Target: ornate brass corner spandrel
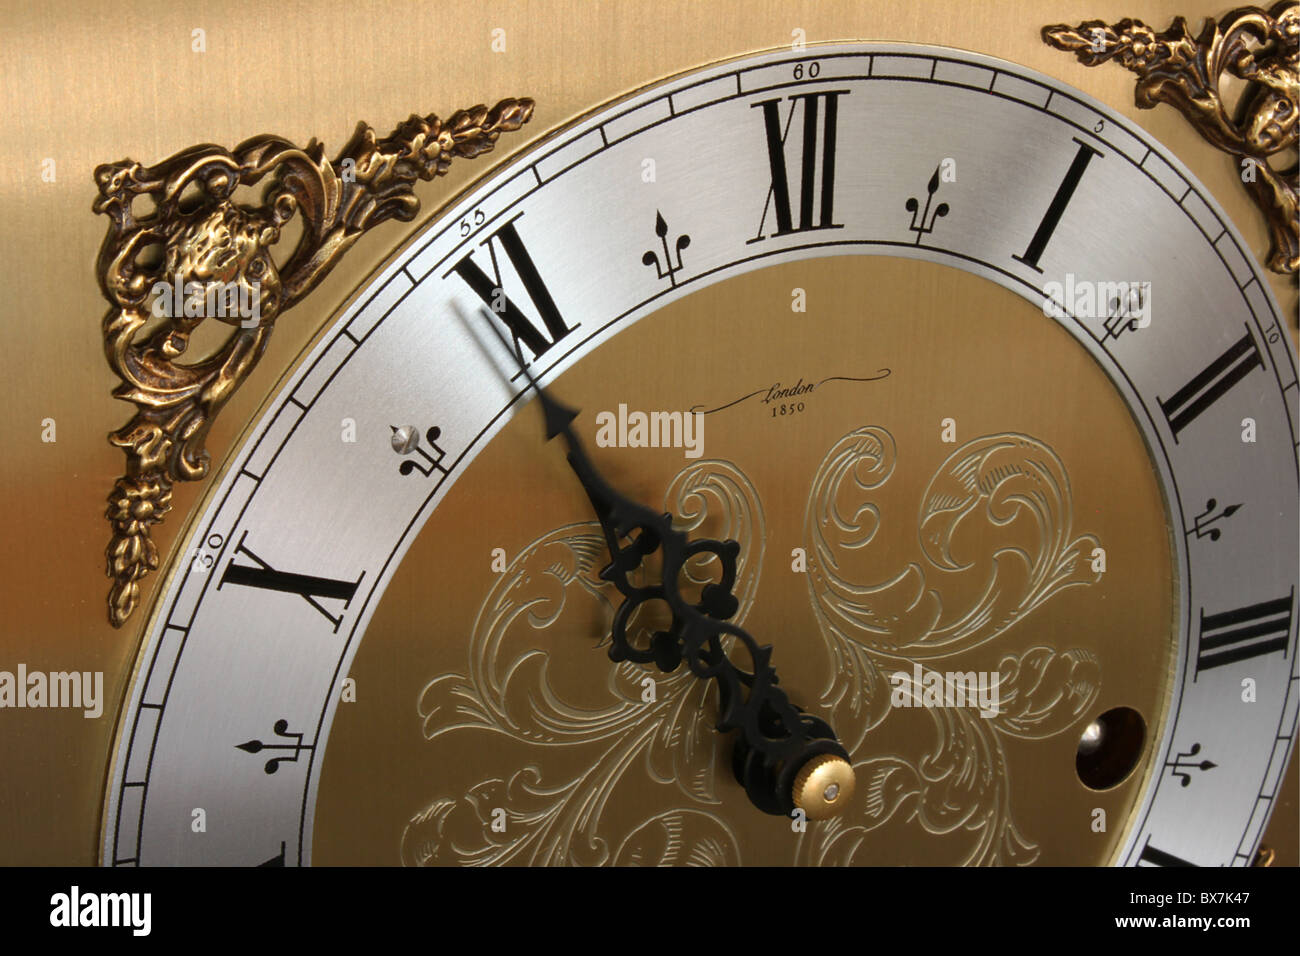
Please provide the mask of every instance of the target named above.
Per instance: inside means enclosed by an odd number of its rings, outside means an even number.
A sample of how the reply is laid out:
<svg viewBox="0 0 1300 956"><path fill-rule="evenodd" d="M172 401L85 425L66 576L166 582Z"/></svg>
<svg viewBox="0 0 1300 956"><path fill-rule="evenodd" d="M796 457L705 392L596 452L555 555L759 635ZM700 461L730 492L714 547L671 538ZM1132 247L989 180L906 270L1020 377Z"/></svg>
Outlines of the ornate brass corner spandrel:
<svg viewBox="0 0 1300 956"><path fill-rule="evenodd" d="M1285 160L1297 147L1297 115L1300 108L1300 67L1296 62L1300 41L1300 3L1284 0L1267 12L1257 7L1239 7L1216 21L1207 18L1198 36L1193 36L1184 17L1177 17L1166 32L1157 33L1139 20L1125 19L1111 26L1097 19L1072 27L1062 24L1042 28L1042 38L1047 44L1072 53L1087 67L1114 59L1139 76L1134 99L1140 108L1151 108L1161 101L1177 108L1208 142L1238 158L1243 185L1266 219L1271 242L1267 265L1274 272L1296 274L1300 259L1300 225L1297 221L1297 163L1281 169L1269 163ZM1247 82L1232 115L1219 86L1226 74Z"/></svg>
<svg viewBox="0 0 1300 956"><path fill-rule="evenodd" d="M99 194L92 209L112 219L96 264L101 289L111 306L102 323L107 362L122 381L112 394L137 406L131 421L108 436L127 455L125 473L115 481L107 512L113 535L107 551L109 621L120 628L139 603L141 580L160 563L151 530L169 511L173 483L203 479L210 468L205 440L214 418L260 360L277 319L312 291L367 229L389 220L411 221L420 210L413 183L445 174L454 158L470 159L492 150L500 134L520 129L532 117L533 100L507 98L490 109L482 105L456 112L445 122L435 115L413 116L382 139L364 122L332 163L315 139L303 149L276 136L256 136L230 151L214 145L197 145L148 168L130 160L100 166L94 171ZM229 338L212 357L181 365L192 333L208 317L232 326ZM295 214L302 217L302 236L279 268L270 253ZM258 207L235 203L235 190L269 178Z"/></svg>

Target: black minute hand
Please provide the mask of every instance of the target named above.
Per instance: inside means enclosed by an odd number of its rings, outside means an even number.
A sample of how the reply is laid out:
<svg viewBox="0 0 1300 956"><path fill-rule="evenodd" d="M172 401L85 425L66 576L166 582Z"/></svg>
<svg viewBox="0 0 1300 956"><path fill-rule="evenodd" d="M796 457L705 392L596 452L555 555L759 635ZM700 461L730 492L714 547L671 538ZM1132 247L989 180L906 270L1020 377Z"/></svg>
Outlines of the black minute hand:
<svg viewBox="0 0 1300 956"><path fill-rule="evenodd" d="M610 659L656 664L664 673L674 671L684 659L695 676L715 680L719 694L718 731L739 731L733 751L733 772L756 808L771 814L788 815L798 808L811 820L833 817L848 804L855 780L846 752L827 723L790 703L770 662L772 646L760 646L745 630L728 620L739 607L733 592L739 546L735 540L690 539L672 526L672 515L655 511L620 494L597 471L571 426L578 413L555 400L532 376L518 349L511 349L485 308L482 314L537 393L544 415L547 440L563 436L568 448L567 459L585 489L601 525L612 560L599 574L618 589L624 599L614 616ZM631 644L626 627L639 606L649 601L664 601L673 616L670 630L657 632L645 650ZM679 576L687 560L699 554L713 554L722 566L721 580L704 585L698 603L688 603L678 589ZM662 549L662 581L651 586L635 586L630 577L656 549ZM749 670L736 665L727 652L743 645L749 659Z"/></svg>

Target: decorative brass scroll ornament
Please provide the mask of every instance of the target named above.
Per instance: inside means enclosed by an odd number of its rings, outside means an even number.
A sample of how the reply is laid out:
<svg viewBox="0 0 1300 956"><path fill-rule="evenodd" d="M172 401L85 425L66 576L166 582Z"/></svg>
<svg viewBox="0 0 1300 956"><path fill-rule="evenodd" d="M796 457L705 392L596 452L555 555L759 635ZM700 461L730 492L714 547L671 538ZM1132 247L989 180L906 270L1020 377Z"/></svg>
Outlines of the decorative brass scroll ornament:
<svg viewBox="0 0 1300 956"><path fill-rule="evenodd" d="M1267 220L1271 241L1268 266L1274 272L1296 274L1300 259L1300 226L1297 222L1297 163L1279 171L1268 164L1270 157L1283 157L1297 147L1297 116L1300 109L1300 67L1296 64L1300 43L1300 3L1284 0L1267 12L1255 7L1238 8L1216 22L1207 18L1199 36L1193 37L1184 18L1178 16L1167 31L1158 34L1139 20L1125 19L1112 26L1096 19L1071 27L1062 24L1042 28L1043 42L1062 50L1072 51L1083 65L1094 66L1114 58L1139 76L1134 101L1143 109L1162 101L1178 108L1208 142L1238 158L1243 184ZM1233 118L1229 113L1219 86L1225 72L1247 82Z"/></svg>
<svg viewBox="0 0 1300 956"><path fill-rule="evenodd" d="M138 407L131 421L108 437L128 456L125 474L117 479L106 511L114 532L107 551L109 621L120 627L138 605L140 580L159 565L151 530L169 510L173 482L203 479L210 464L204 441L216 414L259 362L277 318L313 290L366 230L390 219L412 221L419 209L413 183L445 174L454 157L473 158L492 150L499 134L520 129L531 117L535 103L529 99L505 99L490 109L482 105L454 113L447 121L414 115L382 140L363 122L333 163L314 139L305 149L272 135L255 137L228 151L215 145L195 145L150 168L128 160L96 168L99 196L92 207L112 220L96 264L102 291L112 306L103 323L107 360L123 382L112 394ZM232 326L233 332L215 356L190 364L180 364L193 331L209 316ZM270 255L285 225L300 210L304 233L282 267ZM251 208L234 202L235 189L257 183L272 172L260 206ZM138 342L134 336L155 317L162 320ZM228 309L233 302L254 304L251 309Z"/></svg>

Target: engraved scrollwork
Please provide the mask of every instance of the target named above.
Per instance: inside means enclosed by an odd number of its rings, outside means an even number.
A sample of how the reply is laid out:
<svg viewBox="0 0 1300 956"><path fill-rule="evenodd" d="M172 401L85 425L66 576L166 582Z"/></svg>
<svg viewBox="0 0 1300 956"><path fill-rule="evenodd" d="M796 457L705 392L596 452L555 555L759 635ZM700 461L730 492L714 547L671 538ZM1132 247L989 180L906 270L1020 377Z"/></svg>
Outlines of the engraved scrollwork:
<svg viewBox="0 0 1300 956"><path fill-rule="evenodd" d="M564 526L534 541L509 564L482 604L470 637L468 673L439 676L426 685L417 704L425 738L433 741L452 733L485 732L500 734L540 755L547 747L583 748L586 769L570 780L542 782L540 769L531 763L508 779L480 781L461 799L441 798L411 818L402 842L402 861L419 864L472 863L587 864L644 861L654 841L665 839L663 862L739 862L736 839L718 819L700 811L665 814L642 822L639 838L627 833L616 852L600 831L607 800L630 767L640 762L653 780L671 784L696 803L716 804L715 767L718 742L709 715L711 688L684 668L659 678L654 701L642 699L643 667L626 661L616 663L593 702L569 676L549 667L552 650L569 659L584 635L563 623L580 620L594 644L607 643L617 592L598 572L607 552L598 521ZM742 620L755 600L765 524L756 491L740 471L722 461L701 461L681 470L669 487L664 505L681 516L688 530L709 523L713 532L743 542L736 560L736 621ZM682 569L687 583L702 587L716 572L716 558L701 555ZM509 807L505 833L493 832L488 817L491 807ZM629 631L647 638L657 624L633 617Z"/></svg>
<svg viewBox="0 0 1300 956"><path fill-rule="evenodd" d="M846 865L879 863L869 834L896 817L916 821L930 835L944 835L964 831L973 834L974 843L961 862L965 865L1026 864L1037 858L1036 848L1022 837L1011 820L1010 783L1002 750L977 713L957 708L927 708L925 714L934 724L935 743L931 751L918 759L895 755L873 756L854 764L860 785L851 805L837 818L826 822L800 842L798 862L809 865Z"/></svg>
<svg viewBox="0 0 1300 956"><path fill-rule="evenodd" d="M1139 108L1153 108L1159 101L1175 106L1208 142L1235 157L1241 167L1241 181L1267 221L1271 243L1267 266L1275 272L1295 274L1300 263L1300 225L1297 221L1298 167L1294 159L1282 170L1269 164L1295 151L1300 113L1300 6L1293 0L1282 0L1268 11L1255 7L1236 8L1217 21L1207 18L1199 35L1193 35L1184 17L1176 17L1168 30L1158 33L1139 20L1125 19L1111 26L1097 19L1071 27L1062 23L1042 28L1043 42L1073 54L1087 67L1113 59L1139 76L1134 97ZM1233 116L1222 88L1225 75L1247 82Z"/></svg>
<svg viewBox="0 0 1300 956"><path fill-rule="evenodd" d="M873 862L870 833L891 823L914 823L931 835L973 834L961 862L979 865L1032 863L1040 851L1016 826L1003 738L1044 739L1069 729L1095 703L1101 682L1098 661L1089 651L1036 646L998 659L998 702L992 713L950 706L922 707L915 715L931 727L929 751L913 755L875 752L869 730L899 714L893 703L900 667L916 665L928 679L934 660L956 658L997 638L1064 588L1097 580L1084 558L1098 541L1071 531L1072 497L1064 467L1049 446L1026 435L1006 434L980 437L957 449L934 473L921 496L915 541L920 558L872 580L849 568L855 555L896 562L896 551L873 547L886 517L874 499L896 472L899 452L889 431L868 425L835 442L814 475L805 520L811 600L831 662L823 702L854 759L859 785L849 809L799 838L797 863ZM581 640L562 626L567 614L590 623L592 641L606 641L617 595L598 569L604 553L599 523L584 521L544 535L518 555L490 592L473 627L468 675L442 675L427 684L418 704L426 739L475 730L503 734L541 757L545 747L584 747L583 771L544 783L538 758L505 779L481 780L460 799L442 798L412 817L402 842L406 863L739 863L738 842L721 819L698 808L666 811L639 823L617 842L601 825L607 801L628 770L638 764L652 780L672 785L697 805L716 804L717 736L711 728L709 687L683 670L662 679L658 701L646 704L637 697L643 669L624 661L614 667L595 707L566 698L561 674L548 668L553 647L536 639ZM764 524L757 492L737 469L723 462L703 462L681 471L668 491L667 503L694 531L708 518L716 532L742 543L735 589L742 621L756 597ZM682 574L700 588L718 569L689 564ZM492 807L508 809L503 832L489 826ZM974 597L960 606L944 598L952 590ZM641 640L655 629L647 620L638 625Z"/></svg>
<svg viewBox="0 0 1300 956"><path fill-rule="evenodd" d="M1061 653L1040 645L1018 655L1005 655L999 664L1001 713L989 719L974 710L950 707L926 707L922 712L933 723L934 743L931 751L915 759L896 754L873 755L854 763L860 786L848 810L811 832L801 844L799 863L848 865L878 862L869 834L896 818L914 820L930 835L944 835L965 831L974 834L974 842L961 862L965 865L1026 865L1038 858L1038 848L1024 837L1012 819L1011 780L999 734L1035 739L1050 737L1076 722L1095 701L1099 690L1099 671L1094 656L1076 648Z"/></svg>
<svg viewBox="0 0 1300 956"><path fill-rule="evenodd" d="M92 208L112 220L99 253L97 270L102 292L112 306L102 322L106 357L122 382L112 394L137 406L132 420L109 436L126 453L126 471L116 482L106 512L114 533L107 550L110 622L121 627L139 602L141 580L159 564L151 529L169 512L173 483L203 479L210 465L205 443L214 418L260 360L278 317L312 291L365 231L388 220L411 221L420 209L413 183L444 174L454 158L472 158L491 150L501 133L519 129L532 115L533 101L521 99L459 111L447 119L413 116L383 139L363 122L334 161L326 160L323 146L313 140L305 149L272 135L253 138L230 150L211 145L195 146L151 167L129 160L100 166L94 171L99 194ZM230 335L214 355L183 364L195 329L209 316L232 326ZM281 266L271 257L285 227L295 215L301 217L302 235ZM236 203L236 190L267 181L260 206ZM256 306L236 314L209 305L236 301Z"/></svg>
<svg viewBox="0 0 1300 956"><path fill-rule="evenodd" d="M852 629L860 643L883 653L922 659L962 652L989 641L1062 588L1097 580L1084 558L1098 543L1091 535L1072 536L1068 477L1052 449L1025 435L998 435L975 439L954 452L931 479L923 493L917 522L919 551L932 571L976 574L985 582L977 602L959 613L945 613L939 593L927 587L926 569L918 560L872 584L861 584L839 575L837 552L865 547L876 534L881 512L865 493L878 489L892 475L897 454L891 434L870 426L847 435L826 456L814 482L806 521L819 564L809 579L816 607L833 628Z"/></svg>
<svg viewBox="0 0 1300 956"><path fill-rule="evenodd" d="M916 542L921 558L871 575L846 570L849 560L879 536L883 515L873 496L891 479L899 463L896 445L888 430L869 425L845 436L829 450L814 477L804 523L809 547L808 585L820 630L833 662L823 701L831 710L833 723L850 752L872 754L855 765L861 784L848 811L808 835L799 848L803 862L855 862L869 832L896 818L916 822L929 834L974 831L977 839L964 858L967 864L1030 863L1039 852L1013 825L1009 781L1000 734L1034 740L1062 732L1080 718L1098 695L1098 663L1087 650L1038 647L1000 658L999 704L995 715L946 706L921 709L933 725L934 748L919 757L873 753L869 733L893 715L901 665L958 657L997 638L1064 588L1097 580L1085 558L1098 543L1092 535L1073 535L1071 494L1065 469L1051 448L1029 436L1008 434L979 437L956 450L938 469L921 495ZM950 589L974 596L955 610L944 602ZM892 550L878 547L873 554L886 561L897 560ZM942 678L926 666L923 679Z"/></svg>
<svg viewBox="0 0 1300 956"><path fill-rule="evenodd" d="M711 867L740 865L740 851L734 834L716 817L703 811L686 809L663 812L645 822L625 838L613 861L614 865L660 866L706 866Z"/></svg>

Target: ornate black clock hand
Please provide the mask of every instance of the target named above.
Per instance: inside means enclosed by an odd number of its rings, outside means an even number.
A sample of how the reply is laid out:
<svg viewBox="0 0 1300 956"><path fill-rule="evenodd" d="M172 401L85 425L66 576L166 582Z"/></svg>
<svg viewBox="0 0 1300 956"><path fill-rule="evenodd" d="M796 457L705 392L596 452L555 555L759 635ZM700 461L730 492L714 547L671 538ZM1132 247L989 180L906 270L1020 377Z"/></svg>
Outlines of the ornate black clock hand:
<svg viewBox="0 0 1300 956"><path fill-rule="evenodd" d="M715 680L719 693L718 731L739 731L733 752L733 771L754 805L765 813L787 815L798 807L812 820L833 817L847 805L855 782L848 755L827 723L790 703L770 662L772 646L762 646L742 628L728 620L739 607L733 590L739 545L735 540L690 539L673 527L671 514L657 512L618 493L597 471L571 426L578 413L558 402L533 378L517 347L512 349L485 308L482 316L512 355L538 396L544 415L547 440L563 436L568 448L567 459L587 493L601 525L612 560L599 574L625 597L614 616L610 659L656 664L663 672L672 672L684 661L697 677ZM629 639L626 626L637 609L649 601L664 601L673 616L670 629L655 634L648 649L636 648ZM678 577L689 558L712 553L722 567L721 580L704 585L698 603L687 602L678 589ZM662 549L662 581L648 586L636 586L630 577L648 556ZM739 667L728 654L728 644L743 645L749 657L749 670Z"/></svg>

